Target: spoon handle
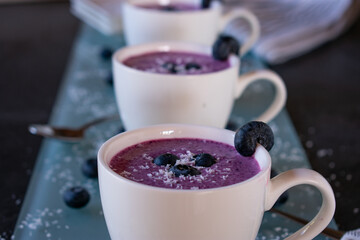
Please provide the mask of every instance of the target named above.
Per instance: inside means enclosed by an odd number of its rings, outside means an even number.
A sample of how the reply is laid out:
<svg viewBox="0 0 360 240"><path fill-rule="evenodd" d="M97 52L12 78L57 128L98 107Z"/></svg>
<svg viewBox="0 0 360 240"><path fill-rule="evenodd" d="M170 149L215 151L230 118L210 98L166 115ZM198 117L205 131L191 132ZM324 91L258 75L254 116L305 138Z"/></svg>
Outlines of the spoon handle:
<svg viewBox="0 0 360 240"><path fill-rule="evenodd" d="M114 120L119 118L119 115L110 115L112 116L107 116L96 119L87 123L82 126L81 125L81 129L85 129L84 130L93 125L100 123L104 121L110 120Z"/></svg>
<svg viewBox="0 0 360 240"><path fill-rule="evenodd" d="M292 215L277 209L273 208L269 211L290 219L304 225L308 223L309 222L303 219ZM335 230L330 228L326 228L322 231L322 235L323 234L336 240L340 240L341 238L345 233L341 231Z"/></svg>

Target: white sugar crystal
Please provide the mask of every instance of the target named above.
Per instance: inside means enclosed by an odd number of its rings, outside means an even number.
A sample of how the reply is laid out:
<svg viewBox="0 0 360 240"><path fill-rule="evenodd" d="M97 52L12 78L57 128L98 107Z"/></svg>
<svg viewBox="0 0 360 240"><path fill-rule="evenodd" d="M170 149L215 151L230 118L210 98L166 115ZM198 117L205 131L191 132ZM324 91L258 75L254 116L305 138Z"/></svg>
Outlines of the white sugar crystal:
<svg viewBox="0 0 360 240"><path fill-rule="evenodd" d="M131 175L131 173L127 171L124 170L121 174L121 175L125 175L126 176Z"/></svg>
<svg viewBox="0 0 360 240"><path fill-rule="evenodd" d="M33 222L29 223L28 226L30 229L35 230L37 229L37 227L42 225L42 222L40 218L37 218L33 219Z"/></svg>
<svg viewBox="0 0 360 240"><path fill-rule="evenodd" d="M149 156L149 155L145 153L141 156L147 160L152 161L153 159L153 157Z"/></svg>
<svg viewBox="0 0 360 240"><path fill-rule="evenodd" d="M164 171L164 173L165 177L170 178L173 176L173 172L169 171Z"/></svg>
<svg viewBox="0 0 360 240"><path fill-rule="evenodd" d="M165 62L163 59L159 58L155 58L155 62L160 65L163 65Z"/></svg>
<svg viewBox="0 0 360 240"><path fill-rule="evenodd" d="M208 169L205 169L206 173L212 174L211 173L215 172L215 170L210 168L206 168Z"/></svg>

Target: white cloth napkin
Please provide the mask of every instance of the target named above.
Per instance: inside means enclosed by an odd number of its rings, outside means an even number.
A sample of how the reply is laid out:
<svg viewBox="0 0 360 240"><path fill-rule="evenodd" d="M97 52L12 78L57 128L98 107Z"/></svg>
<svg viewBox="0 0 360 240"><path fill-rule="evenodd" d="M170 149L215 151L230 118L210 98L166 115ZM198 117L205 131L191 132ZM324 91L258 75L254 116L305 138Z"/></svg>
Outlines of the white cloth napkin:
<svg viewBox="0 0 360 240"><path fill-rule="evenodd" d="M350 231L344 234L344 236L340 239L343 240L360 240L360 228L352 231Z"/></svg>
<svg viewBox="0 0 360 240"><path fill-rule="evenodd" d="M305 53L317 47L325 42L335 38L348 28L358 15L360 8L359 0L299 0L295 1L289 0L244 0L240 1L228 0L224 0L226 8L229 10L238 7L243 7L253 12L259 19L261 27L261 34L260 38L254 47L254 52L268 62L272 64L281 63ZM242 40L246 35L247 27L243 20L236 20L227 27L226 32Z"/></svg>

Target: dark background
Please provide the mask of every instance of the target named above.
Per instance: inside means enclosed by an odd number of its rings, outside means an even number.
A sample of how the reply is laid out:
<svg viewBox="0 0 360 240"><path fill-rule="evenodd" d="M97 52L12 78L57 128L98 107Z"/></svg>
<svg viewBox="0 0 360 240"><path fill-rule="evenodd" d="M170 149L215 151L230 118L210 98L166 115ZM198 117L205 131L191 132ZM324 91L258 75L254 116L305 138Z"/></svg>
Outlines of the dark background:
<svg viewBox="0 0 360 240"><path fill-rule="evenodd" d="M48 3L16 4L0 4L0 178L0 238L10 239L22 204L42 140L40 137L30 135L27 131L27 126L31 123L48 123L54 101L71 51L73 41L81 22L70 13L68 1ZM340 230L348 230L360 227L360 107L360 21L358 20L347 32L340 37L303 56L283 64L270 67L283 77L288 90L288 98L286 107L313 168L327 178L334 190L337 202L335 218Z"/></svg>

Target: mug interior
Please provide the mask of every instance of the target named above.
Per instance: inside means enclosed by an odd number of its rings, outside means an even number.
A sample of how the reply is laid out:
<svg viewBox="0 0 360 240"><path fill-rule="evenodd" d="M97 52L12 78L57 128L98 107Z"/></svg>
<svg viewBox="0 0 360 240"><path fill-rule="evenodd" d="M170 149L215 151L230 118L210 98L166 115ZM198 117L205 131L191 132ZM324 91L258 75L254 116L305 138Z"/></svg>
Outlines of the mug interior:
<svg viewBox="0 0 360 240"><path fill-rule="evenodd" d="M123 61L131 57L139 56L147 53L154 52L164 52L179 51L186 52L203 54L211 56L212 52L212 48L209 46L198 44L193 43L177 42L156 42L158 43L153 43L130 46L120 49L115 52L113 56L113 62L121 66L130 70L151 74L156 74L165 75L158 73L151 73L135 69L127 66L123 64ZM232 53L229 58L230 67L216 72L200 74L199 75L211 74L220 72L228 70L234 68L239 68L240 64L240 60L238 56ZM183 76L181 77L188 76L195 76L193 75L171 75L172 77Z"/></svg>
<svg viewBox="0 0 360 240"><path fill-rule="evenodd" d="M110 161L117 153L126 148L136 144L150 140L163 139L189 138L204 139L212 140L234 146L234 140L235 132L229 130L218 128L197 125L175 124L165 124L161 125L155 125L118 134L104 143L99 150L98 157L99 164L101 164L103 168L117 178L123 180L138 184L144 187L148 187L152 188L152 186L141 184L125 178L114 172L109 166ZM239 184L243 184L256 178L260 177L260 175L265 174L266 170L270 168L271 157L264 147L258 144L254 156L260 167L261 171L254 176L242 182L222 187L221 188L231 187ZM187 191L185 190L160 188L162 189L172 191ZM210 189L190 190L193 191L210 190L215 188L208 188Z"/></svg>

